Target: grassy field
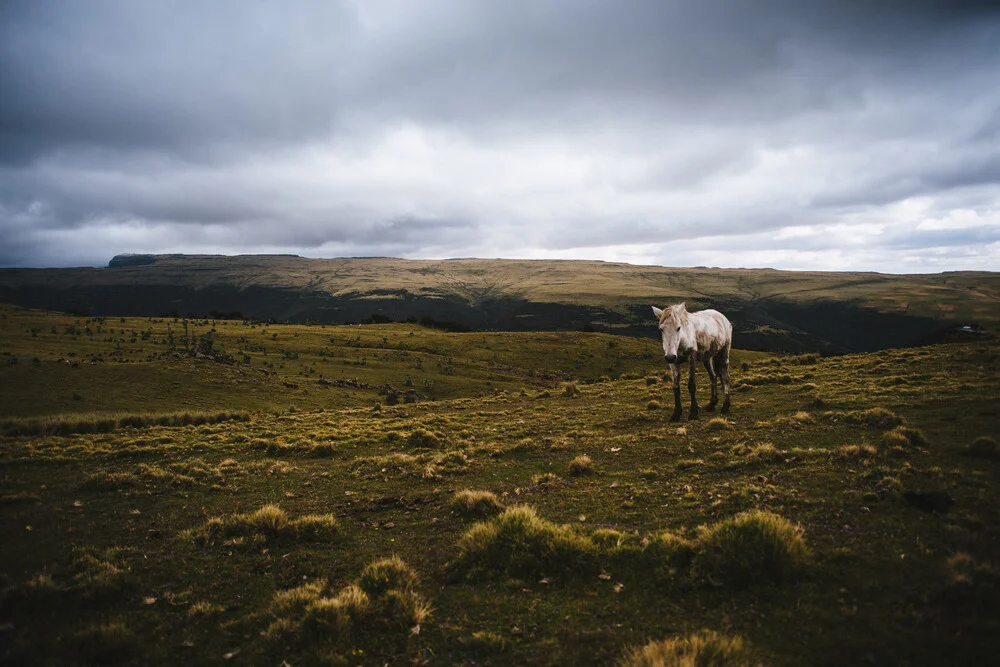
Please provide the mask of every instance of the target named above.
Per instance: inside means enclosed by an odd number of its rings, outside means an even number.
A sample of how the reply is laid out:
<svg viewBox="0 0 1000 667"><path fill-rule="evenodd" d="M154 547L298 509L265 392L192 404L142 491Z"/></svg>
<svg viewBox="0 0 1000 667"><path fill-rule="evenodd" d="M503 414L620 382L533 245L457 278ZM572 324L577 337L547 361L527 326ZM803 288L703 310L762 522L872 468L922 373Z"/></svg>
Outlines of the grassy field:
<svg viewBox="0 0 1000 667"><path fill-rule="evenodd" d="M127 318L90 319L2 306L0 317L0 521L0 649L7 664L655 664L657 658L717 659L723 664L983 664L1000 651L1000 451L1000 346L993 340L833 357L734 352L731 417L672 423L658 341L587 333L454 334L403 324L332 327Z"/></svg>

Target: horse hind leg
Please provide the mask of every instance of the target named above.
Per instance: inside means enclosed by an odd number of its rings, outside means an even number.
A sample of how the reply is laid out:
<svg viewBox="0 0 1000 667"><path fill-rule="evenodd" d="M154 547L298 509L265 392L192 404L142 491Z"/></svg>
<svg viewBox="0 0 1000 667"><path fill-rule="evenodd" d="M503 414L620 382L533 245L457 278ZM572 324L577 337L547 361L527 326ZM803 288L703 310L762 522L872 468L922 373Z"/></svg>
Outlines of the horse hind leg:
<svg viewBox="0 0 1000 667"><path fill-rule="evenodd" d="M730 403L731 385L729 367L730 369L729 356L729 348L728 346L722 350L719 356L718 370L721 380L723 389L724 397L721 413L728 416L730 409Z"/></svg>
<svg viewBox="0 0 1000 667"><path fill-rule="evenodd" d="M717 379L717 375L714 368L713 357L709 356L706 356L703 362L710 380L711 386L711 394L710 401L706 407L706 410L713 411L718 402Z"/></svg>
<svg viewBox="0 0 1000 667"><path fill-rule="evenodd" d="M698 419L699 407L697 403L696 392L696 381L695 377L696 361L694 353L692 352L689 363L689 374L688 385L691 405L690 406L689 419Z"/></svg>

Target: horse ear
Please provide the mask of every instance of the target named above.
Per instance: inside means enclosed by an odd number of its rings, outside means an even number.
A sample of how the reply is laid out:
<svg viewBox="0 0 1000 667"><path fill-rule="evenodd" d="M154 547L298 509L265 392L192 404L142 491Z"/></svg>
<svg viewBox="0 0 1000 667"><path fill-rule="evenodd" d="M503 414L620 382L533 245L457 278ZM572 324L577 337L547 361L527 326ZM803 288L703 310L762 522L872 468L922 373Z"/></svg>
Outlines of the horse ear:
<svg viewBox="0 0 1000 667"><path fill-rule="evenodd" d="M686 302L683 302L678 305L678 308L679 312L686 312Z"/></svg>
<svg viewBox="0 0 1000 667"><path fill-rule="evenodd" d="M652 308L654 314L658 319L662 319L664 312L664 311L654 306Z"/></svg>

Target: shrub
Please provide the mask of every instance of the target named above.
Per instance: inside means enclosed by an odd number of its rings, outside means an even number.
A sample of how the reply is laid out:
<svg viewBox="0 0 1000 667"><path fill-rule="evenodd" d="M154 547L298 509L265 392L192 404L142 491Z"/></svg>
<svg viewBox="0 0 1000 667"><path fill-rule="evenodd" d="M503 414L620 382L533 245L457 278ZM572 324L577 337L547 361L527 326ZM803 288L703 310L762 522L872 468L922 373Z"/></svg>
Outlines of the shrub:
<svg viewBox="0 0 1000 667"><path fill-rule="evenodd" d="M646 406L648 410L659 410L663 408L663 404L659 401L654 399L648 402Z"/></svg>
<svg viewBox="0 0 1000 667"><path fill-rule="evenodd" d="M581 476L591 474L593 473L593 463L591 458L587 455L578 455L569 464L567 471L570 476Z"/></svg>
<svg viewBox="0 0 1000 667"><path fill-rule="evenodd" d="M779 516L765 511L752 511L710 526L702 526L695 541L694 569L696 578L741 586L761 580L778 582L794 578L804 567L810 555L804 540L802 528Z"/></svg>
<svg viewBox="0 0 1000 667"><path fill-rule="evenodd" d="M596 548L592 542L569 526L554 524L539 517L532 507L517 504L488 521L475 524L465 532L458 542L459 554L456 565L462 568L480 568L486 572L503 573L514 576L530 576L545 572L562 572L598 571Z"/></svg>
<svg viewBox="0 0 1000 667"><path fill-rule="evenodd" d="M579 395L580 392L577 383L573 382L568 382L563 385L563 392L566 397L570 398L574 398Z"/></svg>
<svg viewBox="0 0 1000 667"><path fill-rule="evenodd" d="M619 664L623 667L734 667L754 664L753 655L749 647L740 636L723 636L713 631L704 630L683 637L651 642L642 647L633 648L626 652Z"/></svg>
<svg viewBox="0 0 1000 667"><path fill-rule="evenodd" d="M452 510L461 517L468 518L485 518L498 514L503 510L503 506L495 494L489 491L464 489L456 493L452 501Z"/></svg>

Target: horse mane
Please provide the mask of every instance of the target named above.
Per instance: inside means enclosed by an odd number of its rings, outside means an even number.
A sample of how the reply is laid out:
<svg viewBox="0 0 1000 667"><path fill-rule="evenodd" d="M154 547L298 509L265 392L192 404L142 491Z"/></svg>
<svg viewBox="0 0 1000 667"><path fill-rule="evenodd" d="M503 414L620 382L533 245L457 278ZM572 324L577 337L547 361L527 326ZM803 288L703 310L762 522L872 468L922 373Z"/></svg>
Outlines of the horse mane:
<svg viewBox="0 0 1000 667"><path fill-rule="evenodd" d="M676 306L670 306L662 311L662 313L659 319L659 324L662 324L666 320L669 315L673 313ZM686 309L680 314L681 325L687 325L688 321L688 311Z"/></svg>

